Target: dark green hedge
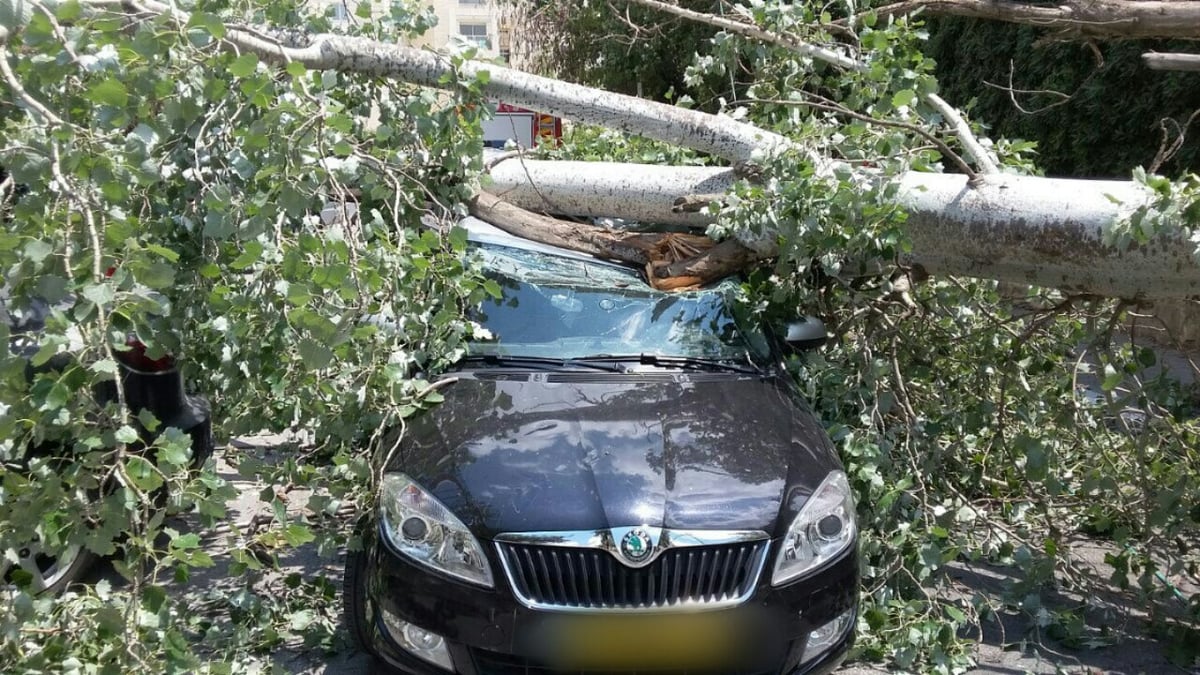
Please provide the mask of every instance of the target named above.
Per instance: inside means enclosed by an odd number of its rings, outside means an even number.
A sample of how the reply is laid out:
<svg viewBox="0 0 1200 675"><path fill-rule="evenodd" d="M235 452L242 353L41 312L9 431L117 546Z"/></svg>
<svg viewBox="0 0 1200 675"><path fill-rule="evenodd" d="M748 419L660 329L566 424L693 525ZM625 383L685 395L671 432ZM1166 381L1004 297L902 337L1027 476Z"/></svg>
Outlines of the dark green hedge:
<svg viewBox="0 0 1200 675"><path fill-rule="evenodd" d="M971 118L991 124L991 135L1038 141L1038 165L1051 175L1127 178L1133 166L1148 166L1156 156L1162 137L1159 120L1170 117L1182 123L1200 107L1200 73L1153 72L1143 66L1139 55L1147 51L1198 51L1197 43L1154 41L1122 41L1095 44L1049 42L1045 31L1009 24L952 18L930 19L930 36L927 51L938 63L937 75L945 98L961 106L974 99ZM1076 94L1068 103L1036 114L1024 114L1012 104L1008 93L985 85L984 80L1007 87L1011 64L1014 89L1059 91ZM1167 175L1200 171L1200 119L1199 115L1181 151L1159 171ZM1017 95L1024 108L1034 110L1056 100L1048 95ZM1095 49L1103 56L1103 64L1097 61Z"/></svg>

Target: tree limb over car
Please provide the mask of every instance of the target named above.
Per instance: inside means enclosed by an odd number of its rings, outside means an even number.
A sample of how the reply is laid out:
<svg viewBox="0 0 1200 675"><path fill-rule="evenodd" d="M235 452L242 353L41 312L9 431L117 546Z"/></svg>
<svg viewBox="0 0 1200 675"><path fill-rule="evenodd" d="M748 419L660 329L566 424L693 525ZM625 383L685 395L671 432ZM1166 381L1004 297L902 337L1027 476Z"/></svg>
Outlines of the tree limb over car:
<svg viewBox="0 0 1200 675"><path fill-rule="evenodd" d="M1192 296L1200 292L1200 266L1195 258L1197 243L1186 222L1166 221L1145 240L1114 247L1106 233L1130 219L1155 210L1154 193L1135 184L993 175L986 149L968 151L983 173L969 183L966 176L908 171L897 178L901 203L910 213L907 229L914 248L905 258L936 273L954 273L1064 288L1082 293L1143 299ZM798 148L795 143L778 134L727 117L651 102L469 60L457 65L447 57L412 48L355 37L319 35L282 41L266 37L271 32L227 26L222 41L227 47L251 53L276 66L298 61L307 67L391 77L423 86L447 87L472 78L486 95L570 119L680 145L732 161L756 160ZM603 215L640 218L659 209L662 223L697 214L674 214L669 207L681 196L712 193L712 187L659 181L673 169L630 166L622 172L646 172L639 200L606 192L604 170L583 173L587 168L558 166L526 177L511 171L504 191L514 191L526 180L554 202L572 191L588 205L548 210L567 215ZM812 147L799 149L818 176L840 171L865 185L889 180L877 171L851 166ZM115 5L107 0L85 3L137 16L160 15L184 27L190 19L189 14L154 0ZM827 54L750 27L722 27L821 59ZM754 260L774 254L779 232L748 233L740 242L755 251ZM974 137L965 123L947 117L968 149ZM677 8L652 0L634 1L678 14ZM515 202L519 206L547 211L546 205ZM853 63L830 58L834 65L857 69ZM1116 3L1126 5L1187 3ZM715 255L716 248L699 256Z"/></svg>

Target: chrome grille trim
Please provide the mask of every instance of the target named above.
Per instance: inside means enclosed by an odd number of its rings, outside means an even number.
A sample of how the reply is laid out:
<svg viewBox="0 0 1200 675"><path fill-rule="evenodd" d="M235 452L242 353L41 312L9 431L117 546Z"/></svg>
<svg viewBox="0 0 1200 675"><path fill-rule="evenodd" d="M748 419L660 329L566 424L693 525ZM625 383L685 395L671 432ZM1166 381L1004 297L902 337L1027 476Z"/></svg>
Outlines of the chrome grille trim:
<svg viewBox="0 0 1200 675"><path fill-rule="evenodd" d="M770 548L769 536L763 531L697 531L638 527L651 533L654 553L644 562L632 563L621 555L616 544L631 528L577 532L505 533L494 537L497 554L515 597L524 605L537 610L593 612L642 612L691 611L735 606L748 600L758 585Z"/></svg>

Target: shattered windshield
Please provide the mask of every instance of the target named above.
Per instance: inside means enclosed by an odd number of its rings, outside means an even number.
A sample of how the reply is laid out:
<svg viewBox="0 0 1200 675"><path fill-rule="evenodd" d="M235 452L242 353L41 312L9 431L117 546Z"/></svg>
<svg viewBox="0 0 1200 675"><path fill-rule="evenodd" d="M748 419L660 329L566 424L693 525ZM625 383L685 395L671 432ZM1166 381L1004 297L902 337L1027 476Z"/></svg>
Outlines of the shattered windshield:
<svg viewBox="0 0 1200 675"><path fill-rule="evenodd" d="M763 357L767 353L766 340L758 330L747 330L736 321L729 308L737 283L729 281L704 290L685 292L665 292L651 289L635 270L607 263L489 244L471 248L472 261L501 286L501 298L486 300L471 313L471 318L482 326L470 348L471 354L560 358L580 358L615 355L649 355L737 361L742 362Z"/></svg>

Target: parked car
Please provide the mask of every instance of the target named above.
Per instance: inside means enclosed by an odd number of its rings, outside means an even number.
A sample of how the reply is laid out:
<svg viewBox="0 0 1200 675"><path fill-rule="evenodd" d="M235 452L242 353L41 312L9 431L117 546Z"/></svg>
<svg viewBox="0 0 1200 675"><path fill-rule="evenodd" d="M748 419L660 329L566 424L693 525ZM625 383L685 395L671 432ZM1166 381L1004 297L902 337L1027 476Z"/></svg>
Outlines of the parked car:
<svg viewBox="0 0 1200 675"><path fill-rule="evenodd" d="M130 335L126 351L117 352L118 374L116 379L103 382L94 390L95 400L101 405L117 400L119 385L124 399L134 416L144 410L152 413L159 422L158 430L175 426L191 438L192 465L201 466L213 452L213 444L210 407L206 398L186 393L184 378L173 356L151 358L142 343ZM78 543L54 550L38 541L15 541L11 532L0 532L0 572L6 583L23 583L36 592L56 593L83 578L97 561L96 555ZM64 370L76 361L77 355L68 351L58 353L47 362L35 367L32 358L38 350L38 338L52 309L49 304L36 299L22 304L14 303L0 285L0 322L8 326L10 352L25 360L26 377L31 381L40 373ZM34 456L69 456L70 449L44 445L27 451ZM154 442L156 434L139 427L139 445L148 446Z"/></svg>
<svg viewBox="0 0 1200 675"><path fill-rule="evenodd" d="M377 510L366 519L363 550L348 555L345 579L346 618L354 636L390 673L496 675L535 673L818 673L835 669L854 640L858 583L855 510L848 482L834 447L781 363L787 351L822 344L825 330L816 320L795 322L781 337L739 320L730 301L731 282L684 294L654 291L633 269L512 237L471 218L469 260L502 286L501 296L475 309L476 338L442 390L445 401L409 424L384 470Z"/></svg>

